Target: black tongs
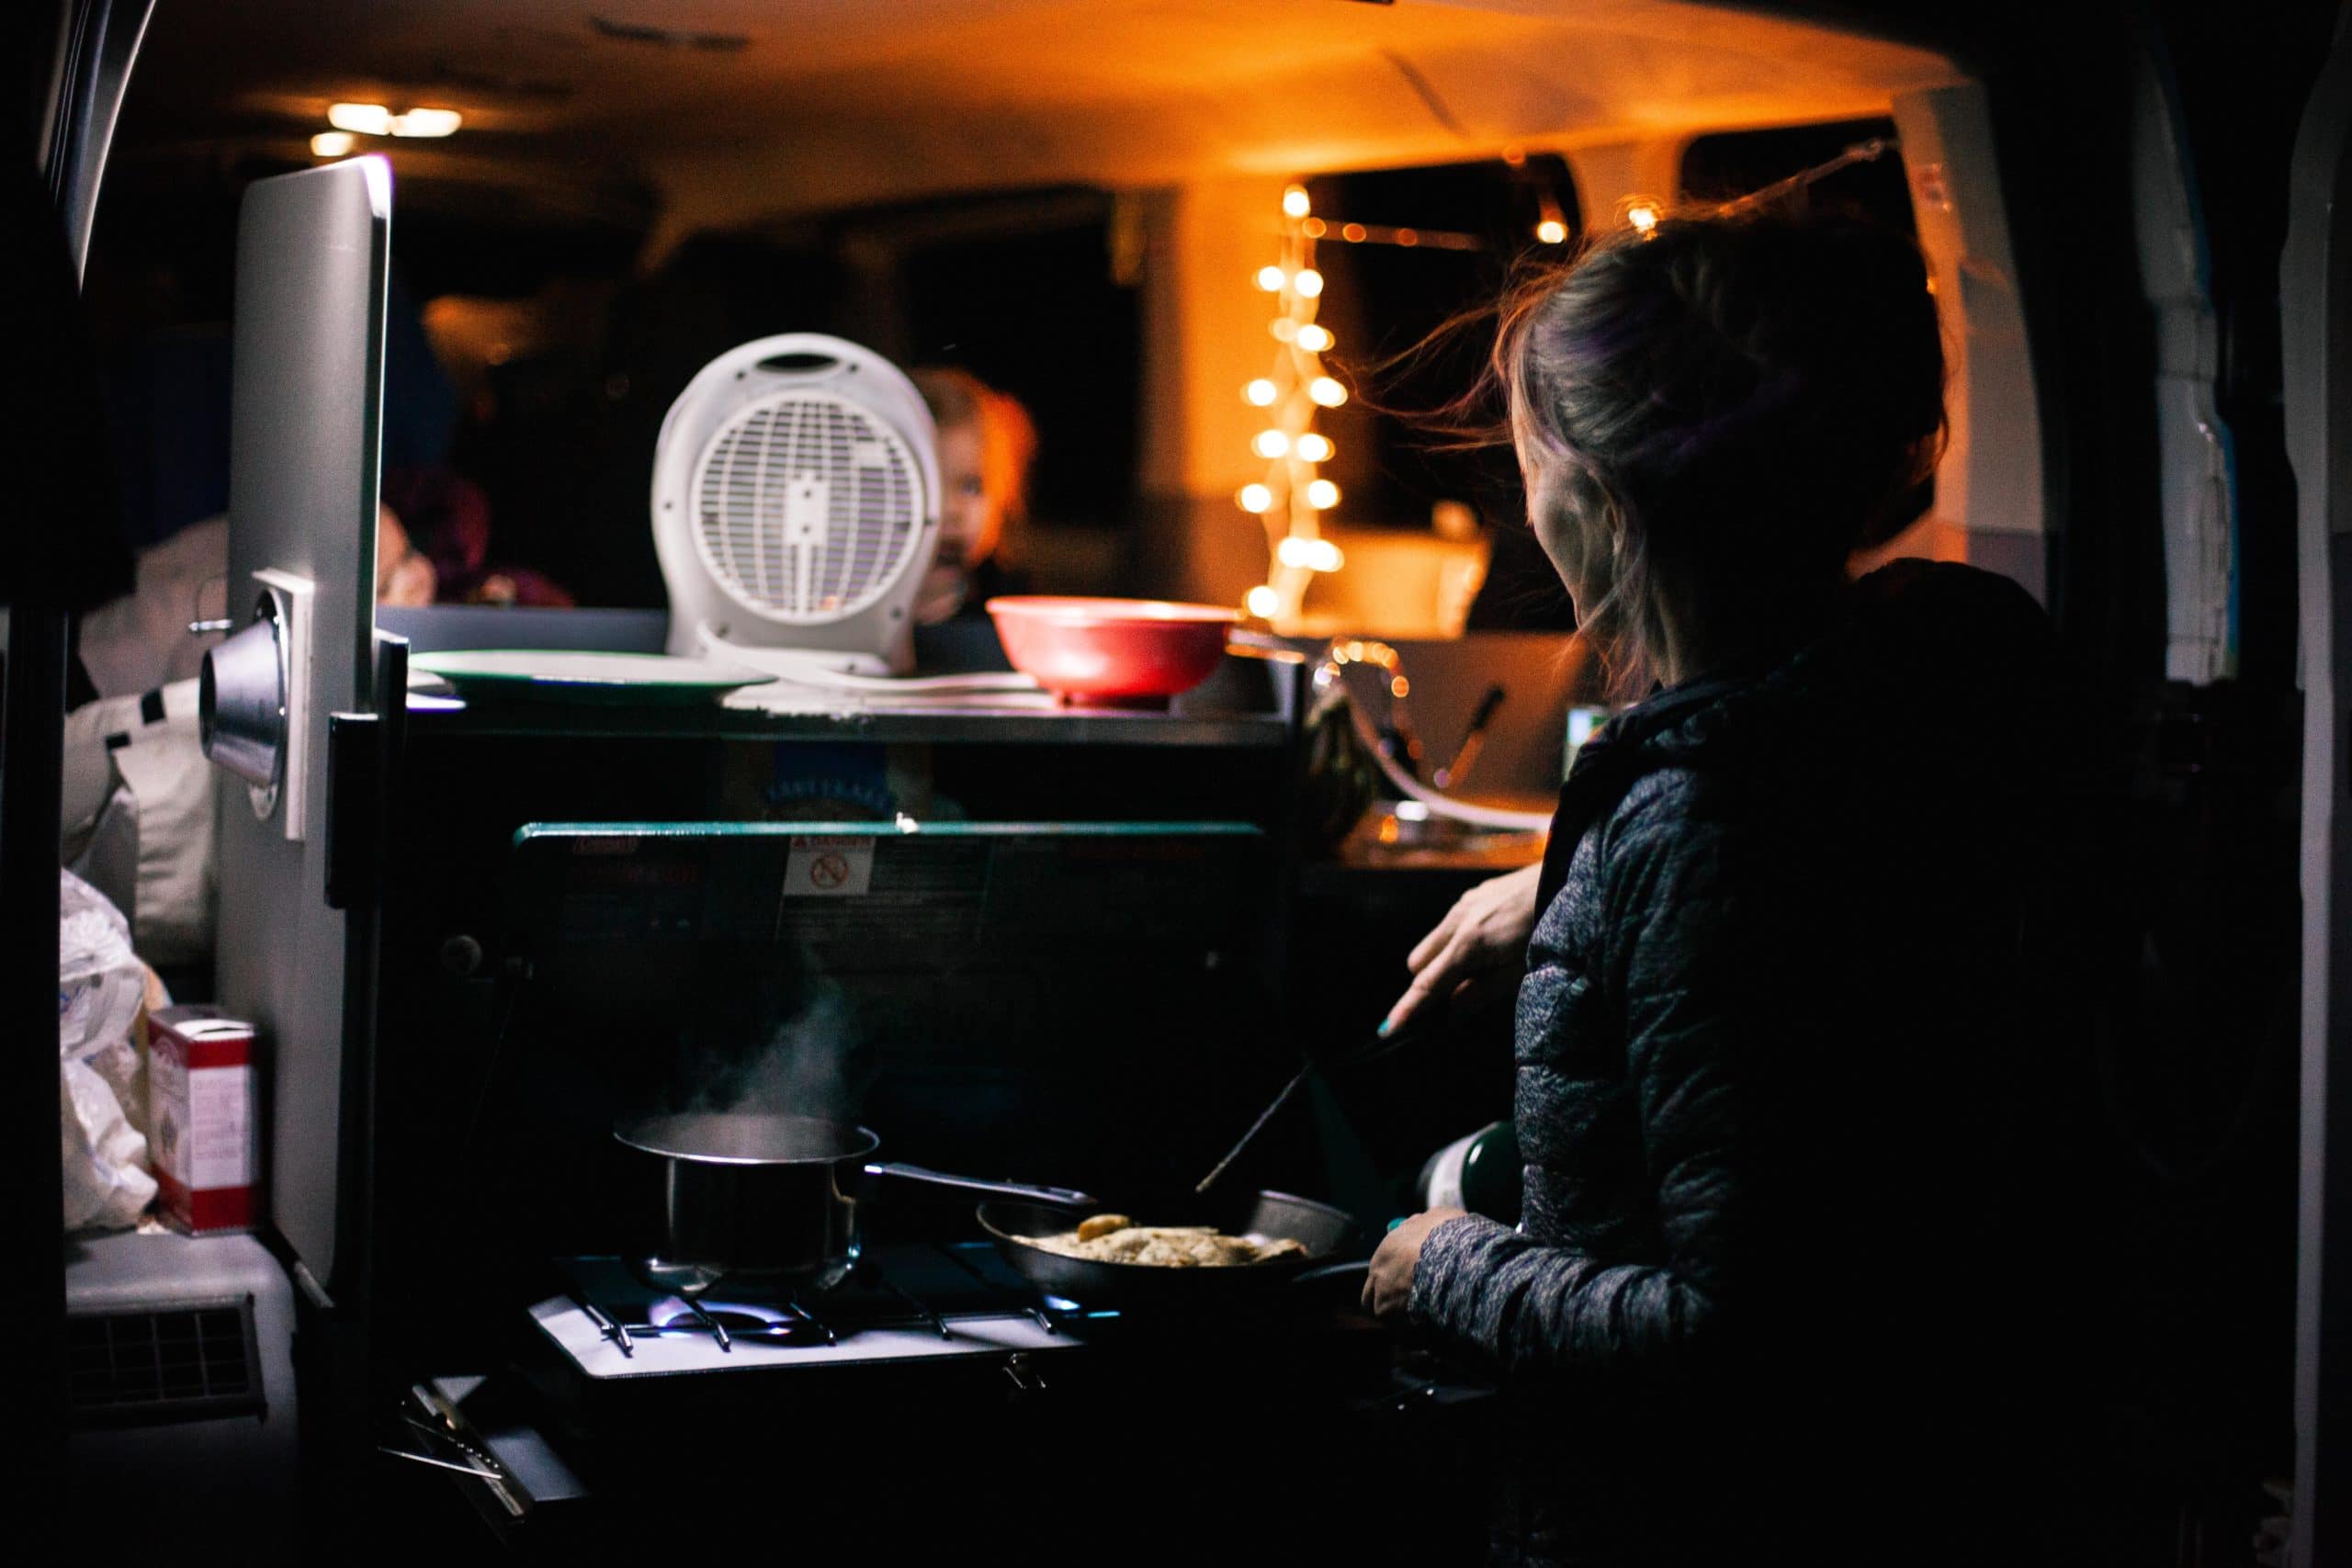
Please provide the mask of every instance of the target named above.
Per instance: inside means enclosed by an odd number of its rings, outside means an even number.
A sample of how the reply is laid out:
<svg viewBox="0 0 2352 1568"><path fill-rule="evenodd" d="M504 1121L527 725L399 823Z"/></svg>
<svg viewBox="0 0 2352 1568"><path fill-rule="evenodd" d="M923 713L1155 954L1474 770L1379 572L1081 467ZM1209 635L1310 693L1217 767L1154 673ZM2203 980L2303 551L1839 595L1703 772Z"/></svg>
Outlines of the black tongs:
<svg viewBox="0 0 2352 1568"><path fill-rule="evenodd" d="M1369 1041L1350 1049L1323 1058L1307 1057L1301 1067L1245 1132L1239 1140L1195 1187L1195 1194L1205 1194L1317 1071L1329 1066L1354 1066L1378 1060L1419 1038L1419 1032L1409 1021L1406 1027L1390 1033L1374 1035Z"/></svg>

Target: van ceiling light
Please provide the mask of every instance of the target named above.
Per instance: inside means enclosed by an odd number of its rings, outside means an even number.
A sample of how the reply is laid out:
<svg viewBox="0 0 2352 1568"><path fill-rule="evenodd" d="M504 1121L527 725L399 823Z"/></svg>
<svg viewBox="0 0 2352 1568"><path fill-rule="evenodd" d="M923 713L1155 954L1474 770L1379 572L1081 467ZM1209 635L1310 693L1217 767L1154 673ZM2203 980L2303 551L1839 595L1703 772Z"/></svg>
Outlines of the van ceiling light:
<svg viewBox="0 0 2352 1568"><path fill-rule="evenodd" d="M390 110L381 104L335 103L329 106L327 116L330 125L342 131L378 136L390 135L393 117Z"/></svg>
<svg viewBox="0 0 2352 1568"><path fill-rule="evenodd" d="M356 138L350 131L332 130L313 135L310 141L310 149L315 156L330 159L341 158L351 152L356 145Z"/></svg>
<svg viewBox="0 0 2352 1568"><path fill-rule="evenodd" d="M397 116L381 104L335 103L326 112L330 124L339 131L362 135L414 138L438 138L449 136L463 124L460 112L445 108L412 108Z"/></svg>
<svg viewBox="0 0 2352 1568"><path fill-rule="evenodd" d="M462 118L458 111L437 108L413 108L390 119L390 130L391 134L398 137L423 138L438 138L449 136L461 126Z"/></svg>

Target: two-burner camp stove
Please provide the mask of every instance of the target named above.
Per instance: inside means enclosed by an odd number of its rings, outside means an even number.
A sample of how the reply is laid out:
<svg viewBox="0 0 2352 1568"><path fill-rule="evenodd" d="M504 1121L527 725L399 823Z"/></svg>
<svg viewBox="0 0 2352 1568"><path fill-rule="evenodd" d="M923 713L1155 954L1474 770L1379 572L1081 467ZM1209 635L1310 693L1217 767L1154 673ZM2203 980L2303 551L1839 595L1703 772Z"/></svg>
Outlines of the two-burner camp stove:
<svg viewBox="0 0 2352 1568"><path fill-rule="evenodd" d="M1058 1539L1115 1535L1142 1495L1213 1497L1216 1526L1267 1547L1328 1542L1331 1521L1317 1494L1343 1495L1423 1464L1437 1423L1457 1422L1480 1391L1417 1374L1399 1360L1392 1337L1352 1310L1352 1280L1335 1280L1272 1309L1220 1324L1125 1314L1039 1295L983 1243L897 1244L874 1249L848 1282L820 1295L715 1291L692 1302L648 1285L620 1258L579 1257L550 1265L547 1292L516 1313L508 1362L489 1378L441 1378L414 1391L399 1445L455 1475L490 1522L529 1540L657 1543L687 1507L698 1527L735 1539L782 1515L859 1519L871 1545L933 1551L1018 1494Z"/></svg>
<svg viewBox="0 0 2352 1568"><path fill-rule="evenodd" d="M555 1269L562 1288L529 1307L539 1366L534 1381L561 1404L589 1414L671 1400L761 1401L780 1380L853 1371L942 1376L983 1370L1016 1391L1035 1384L1036 1360L1078 1348L1114 1318L1035 1294L985 1244L899 1245L870 1253L849 1280L823 1293L730 1290L725 1283L695 1299L648 1285L620 1258L587 1258L562 1260Z"/></svg>

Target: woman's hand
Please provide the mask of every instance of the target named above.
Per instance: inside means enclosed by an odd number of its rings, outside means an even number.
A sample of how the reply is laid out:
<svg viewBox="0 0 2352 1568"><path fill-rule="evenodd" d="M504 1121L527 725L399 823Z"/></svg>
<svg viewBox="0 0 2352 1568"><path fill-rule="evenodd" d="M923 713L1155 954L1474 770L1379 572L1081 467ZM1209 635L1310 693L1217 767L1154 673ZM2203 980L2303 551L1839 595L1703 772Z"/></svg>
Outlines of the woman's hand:
<svg viewBox="0 0 2352 1568"><path fill-rule="evenodd" d="M1484 979L1516 976L1524 964L1525 948L1539 914L1534 901L1542 867L1537 863L1476 885L1464 893L1437 927L1413 949L1407 961L1414 977L1405 993L1392 1008L1380 1032L1385 1035L1401 1027L1433 997L1453 995Z"/></svg>
<svg viewBox="0 0 2352 1568"><path fill-rule="evenodd" d="M1422 1248L1430 1233L1447 1221L1465 1216L1465 1211L1458 1208L1437 1208L1408 1217L1387 1234L1371 1259L1362 1303L1370 1314L1385 1322L1401 1319L1409 1303L1414 1273Z"/></svg>

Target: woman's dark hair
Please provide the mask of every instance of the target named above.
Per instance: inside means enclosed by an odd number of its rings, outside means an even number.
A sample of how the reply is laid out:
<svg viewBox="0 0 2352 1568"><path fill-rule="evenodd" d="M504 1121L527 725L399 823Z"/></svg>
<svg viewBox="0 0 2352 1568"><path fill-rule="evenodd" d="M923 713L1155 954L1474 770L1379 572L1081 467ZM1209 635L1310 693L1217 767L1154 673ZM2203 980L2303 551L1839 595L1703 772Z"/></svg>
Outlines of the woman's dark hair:
<svg viewBox="0 0 2352 1568"><path fill-rule="evenodd" d="M1572 263L1525 276L1504 297L1491 363L1521 457L1556 474L1555 505L1570 511L1586 567L1571 584L1583 630L1607 660L1621 694L1645 690L1664 653L1664 605L1735 636L1768 633L1776 602L1836 581L1852 552L1884 543L1917 516L1943 438L1945 362L1935 304L1921 254L1906 237L1856 222L1763 213L1680 217L1601 237Z"/></svg>

